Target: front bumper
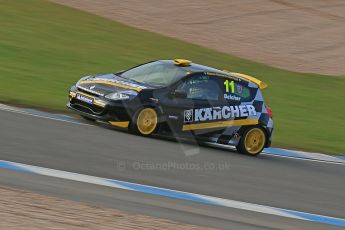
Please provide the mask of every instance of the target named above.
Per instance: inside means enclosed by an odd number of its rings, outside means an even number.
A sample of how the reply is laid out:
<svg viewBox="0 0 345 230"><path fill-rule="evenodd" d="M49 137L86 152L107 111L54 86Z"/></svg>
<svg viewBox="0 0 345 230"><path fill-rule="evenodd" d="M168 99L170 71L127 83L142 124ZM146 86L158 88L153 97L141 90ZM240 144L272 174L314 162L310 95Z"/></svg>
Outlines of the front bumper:
<svg viewBox="0 0 345 230"><path fill-rule="evenodd" d="M116 101L106 100L105 98L92 95L86 94L82 92L74 91L69 92L69 101L66 106L73 111L83 116L93 119L102 121L107 122L111 124L119 124L116 122L125 122L129 123L131 119L132 110L130 106L124 104L120 101ZM77 94L81 94L93 99L93 103L88 103L77 98Z"/></svg>
<svg viewBox="0 0 345 230"><path fill-rule="evenodd" d="M75 104L71 104L71 102L68 102L66 106L67 106L67 108L83 116L84 116L97 120L107 121L112 120L110 116L98 115L96 115L92 113L88 112L86 112L78 108Z"/></svg>

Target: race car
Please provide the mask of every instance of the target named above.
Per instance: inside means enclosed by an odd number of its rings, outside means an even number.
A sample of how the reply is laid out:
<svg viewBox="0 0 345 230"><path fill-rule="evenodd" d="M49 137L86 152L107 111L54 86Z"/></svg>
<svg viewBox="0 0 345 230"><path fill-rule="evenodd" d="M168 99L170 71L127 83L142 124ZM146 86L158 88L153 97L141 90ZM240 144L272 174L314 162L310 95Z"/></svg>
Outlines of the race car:
<svg viewBox="0 0 345 230"><path fill-rule="evenodd" d="M92 121L102 121L121 128L125 128L134 133L144 136L155 134L169 134L173 136L177 136L186 134L191 135L199 142L208 142L234 146L239 152L252 155L257 155L266 147L270 146L273 129L272 110L264 102L261 89L267 88L267 84L253 77L244 74L225 71L194 63L184 59L176 59L174 60L159 60L146 63L124 71L83 77L69 90L69 100L67 107L76 112L86 119Z"/></svg>

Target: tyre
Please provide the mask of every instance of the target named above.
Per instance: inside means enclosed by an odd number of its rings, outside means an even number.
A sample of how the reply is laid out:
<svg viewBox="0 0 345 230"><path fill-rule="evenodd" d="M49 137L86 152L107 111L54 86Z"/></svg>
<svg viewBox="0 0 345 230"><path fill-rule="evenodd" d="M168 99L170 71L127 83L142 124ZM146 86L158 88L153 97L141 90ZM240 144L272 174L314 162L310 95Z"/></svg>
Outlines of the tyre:
<svg viewBox="0 0 345 230"><path fill-rule="evenodd" d="M97 119L93 119L86 116L80 115L82 118L86 120L91 122L95 122L96 120Z"/></svg>
<svg viewBox="0 0 345 230"><path fill-rule="evenodd" d="M238 146L236 146L237 150L242 153L254 156L258 155L263 150L266 145L267 141L267 137L266 133L264 129L260 127L252 127L250 128L246 129L241 138Z"/></svg>
<svg viewBox="0 0 345 230"><path fill-rule="evenodd" d="M133 133L138 134L143 136L147 136L153 133L157 130L158 124L158 115L155 109L147 107L148 108L142 108L144 109L138 111L134 117L133 121L131 122L130 129Z"/></svg>

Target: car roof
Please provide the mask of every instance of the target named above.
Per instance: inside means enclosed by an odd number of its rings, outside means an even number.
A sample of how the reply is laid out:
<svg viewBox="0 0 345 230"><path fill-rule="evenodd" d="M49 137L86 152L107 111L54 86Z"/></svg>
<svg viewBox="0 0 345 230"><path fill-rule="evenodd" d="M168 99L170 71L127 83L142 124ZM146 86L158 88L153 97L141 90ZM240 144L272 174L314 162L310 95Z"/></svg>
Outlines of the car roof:
<svg viewBox="0 0 345 230"><path fill-rule="evenodd" d="M194 63L190 62L192 63L188 63L188 65L182 65L178 67L181 68L182 68L188 72L194 73L199 72L212 72L221 74L230 75L229 73L218 69L203 65ZM175 60L158 60L161 62L166 63L173 64L177 63L175 62L176 58Z"/></svg>
<svg viewBox="0 0 345 230"><path fill-rule="evenodd" d="M192 61L181 59L176 59L172 60L157 60L164 63L171 64L178 66L179 68L183 68L186 72L194 73L203 72L215 73L219 75L223 75L253 83L259 87L261 89L267 88L267 84L258 79L255 78L251 76L240 73L230 72L203 65L194 63L190 62Z"/></svg>

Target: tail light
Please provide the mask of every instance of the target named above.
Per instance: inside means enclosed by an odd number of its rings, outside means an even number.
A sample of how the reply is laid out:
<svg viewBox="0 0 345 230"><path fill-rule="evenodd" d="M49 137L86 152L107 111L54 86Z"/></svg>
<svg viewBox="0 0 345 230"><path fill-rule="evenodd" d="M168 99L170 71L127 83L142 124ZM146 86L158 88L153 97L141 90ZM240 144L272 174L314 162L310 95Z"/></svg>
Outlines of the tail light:
<svg viewBox="0 0 345 230"><path fill-rule="evenodd" d="M266 109L268 114L270 118L273 118L273 113L271 108L267 106L266 105Z"/></svg>

